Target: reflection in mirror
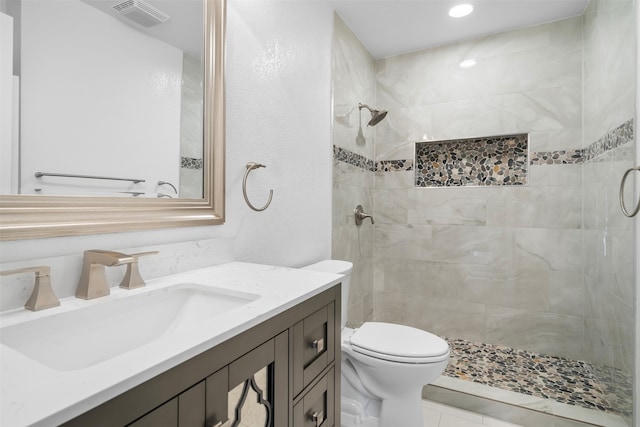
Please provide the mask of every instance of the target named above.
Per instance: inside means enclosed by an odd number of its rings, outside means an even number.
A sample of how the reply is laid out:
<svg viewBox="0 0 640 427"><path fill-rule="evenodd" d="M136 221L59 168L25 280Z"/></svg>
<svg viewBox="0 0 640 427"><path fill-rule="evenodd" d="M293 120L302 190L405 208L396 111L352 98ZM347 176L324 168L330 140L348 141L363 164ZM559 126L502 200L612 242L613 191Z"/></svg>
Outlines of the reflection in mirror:
<svg viewBox="0 0 640 427"><path fill-rule="evenodd" d="M269 395L268 372L269 367L265 367L228 392L228 419L221 427L252 427L271 426L273 417L273 409L272 400Z"/></svg>
<svg viewBox="0 0 640 427"><path fill-rule="evenodd" d="M3 123L15 123L19 131L2 137L1 146L10 148L12 156L2 157L1 194L77 195L119 197L156 197L201 199L203 195L202 181L203 143L203 3L198 0L8 0L6 13L13 19L13 43L2 42L2 60L12 58L15 93L12 110L2 110Z"/></svg>
<svg viewBox="0 0 640 427"><path fill-rule="evenodd" d="M0 239L6 240L129 231L171 227L222 224L224 220L224 117L224 61L226 0L5 0L0 3L1 32L0 45L0 121ZM117 4L124 16L112 8Z"/></svg>

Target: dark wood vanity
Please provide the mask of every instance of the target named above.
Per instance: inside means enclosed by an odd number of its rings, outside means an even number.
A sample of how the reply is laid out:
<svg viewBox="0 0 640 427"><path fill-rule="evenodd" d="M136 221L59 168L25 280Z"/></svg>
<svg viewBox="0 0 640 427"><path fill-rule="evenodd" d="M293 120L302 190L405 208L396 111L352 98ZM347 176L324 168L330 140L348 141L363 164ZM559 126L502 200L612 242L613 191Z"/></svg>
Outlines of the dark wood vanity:
<svg viewBox="0 0 640 427"><path fill-rule="evenodd" d="M233 409L240 411L247 400L255 404L264 397L263 409L264 417L259 426L288 427L340 426L340 285L337 285L211 348L67 422L65 426L98 427L102 426L167 427L222 427L239 425ZM265 387L256 385L255 373L266 372ZM238 402L230 401L230 390L243 390Z"/></svg>

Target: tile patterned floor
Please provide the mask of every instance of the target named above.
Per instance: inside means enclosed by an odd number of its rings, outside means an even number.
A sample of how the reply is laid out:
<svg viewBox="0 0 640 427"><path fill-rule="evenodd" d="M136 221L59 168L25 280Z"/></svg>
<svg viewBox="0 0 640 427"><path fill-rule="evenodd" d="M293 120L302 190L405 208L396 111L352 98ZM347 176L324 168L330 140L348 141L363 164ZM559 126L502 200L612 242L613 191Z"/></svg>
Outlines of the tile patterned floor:
<svg viewBox="0 0 640 427"><path fill-rule="evenodd" d="M556 357L495 345L446 338L451 348L451 359L444 375L504 389L522 394L551 399L563 403L630 417L632 409L632 379L619 370L595 366L585 362Z"/></svg>
<svg viewBox="0 0 640 427"><path fill-rule="evenodd" d="M521 427L518 425L514 424L476 413L451 407L444 404L423 400L424 427Z"/></svg>

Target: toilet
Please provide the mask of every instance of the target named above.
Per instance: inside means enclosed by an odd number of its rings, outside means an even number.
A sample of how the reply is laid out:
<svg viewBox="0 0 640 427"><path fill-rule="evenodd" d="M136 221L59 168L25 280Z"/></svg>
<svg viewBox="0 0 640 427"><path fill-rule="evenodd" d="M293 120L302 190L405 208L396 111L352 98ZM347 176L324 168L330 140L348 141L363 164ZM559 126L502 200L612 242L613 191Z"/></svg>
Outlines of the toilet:
<svg viewBox="0 0 640 427"><path fill-rule="evenodd" d="M446 341L437 336L426 331L403 325L378 322L366 322L357 329L345 328L347 316L350 276L353 266L349 261L327 260L305 267L304 269L345 275L342 284L342 358L341 409L342 427L423 427L422 402L422 388L439 377L447 366L449 359L449 347Z"/></svg>

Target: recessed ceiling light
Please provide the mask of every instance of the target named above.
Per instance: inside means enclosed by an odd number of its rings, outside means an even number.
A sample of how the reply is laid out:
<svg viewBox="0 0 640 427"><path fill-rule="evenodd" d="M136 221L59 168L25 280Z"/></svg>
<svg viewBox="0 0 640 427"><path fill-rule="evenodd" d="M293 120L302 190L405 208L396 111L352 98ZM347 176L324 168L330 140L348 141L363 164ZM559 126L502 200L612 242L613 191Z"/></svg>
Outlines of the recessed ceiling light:
<svg viewBox="0 0 640 427"><path fill-rule="evenodd" d="M460 68L470 68L476 65L477 61L474 59L467 59L460 62L459 65Z"/></svg>
<svg viewBox="0 0 640 427"><path fill-rule="evenodd" d="M451 8L449 12L449 16L456 18L463 17L469 15L473 10L473 6L470 4L461 4Z"/></svg>

